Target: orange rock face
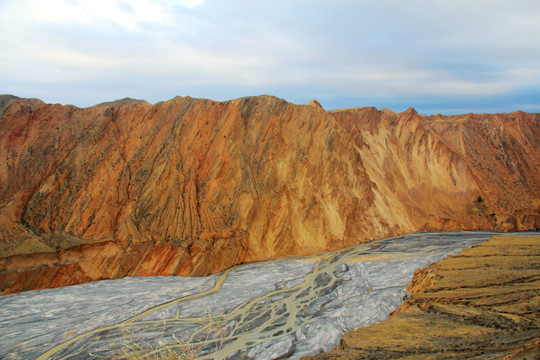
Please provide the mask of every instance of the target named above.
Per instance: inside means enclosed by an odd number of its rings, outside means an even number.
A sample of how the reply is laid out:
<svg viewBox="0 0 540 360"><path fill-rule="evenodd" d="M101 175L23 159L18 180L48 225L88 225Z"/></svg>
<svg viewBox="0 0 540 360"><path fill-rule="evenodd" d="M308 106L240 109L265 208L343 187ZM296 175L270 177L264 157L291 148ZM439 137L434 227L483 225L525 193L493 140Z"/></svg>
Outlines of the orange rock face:
<svg viewBox="0 0 540 360"><path fill-rule="evenodd" d="M538 114L517 113L489 115L421 116L411 109L402 113L366 108L325 111L315 100L306 105L295 105L271 96L250 97L224 102L179 97L155 105L128 99L83 109L72 106L48 105L38 100L1 96L0 103L0 187L0 291L8 292L131 275L204 275L243 262L336 249L373 239L421 230L473 229L524 230L540 227L540 118Z"/></svg>

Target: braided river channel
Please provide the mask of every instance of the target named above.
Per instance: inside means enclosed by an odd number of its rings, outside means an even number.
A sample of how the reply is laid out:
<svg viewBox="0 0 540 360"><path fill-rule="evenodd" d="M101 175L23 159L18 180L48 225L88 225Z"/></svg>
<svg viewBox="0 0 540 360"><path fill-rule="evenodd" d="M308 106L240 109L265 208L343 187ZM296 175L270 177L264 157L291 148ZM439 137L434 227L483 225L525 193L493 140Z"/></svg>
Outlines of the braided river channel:
<svg viewBox="0 0 540 360"><path fill-rule="evenodd" d="M402 304L408 294L405 290L416 270L485 240L498 233L483 231L454 231L450 232L424 232L374 241L339 251L323 253L313 256L278 259L247 264L205 277L136 277L101 281L60 288L29 291L0 297L0 359L141 359L170 359L173 352L181 359L196 355L201 359L299 359L304 356L333 350L344 332L381 321Z"/></svg>

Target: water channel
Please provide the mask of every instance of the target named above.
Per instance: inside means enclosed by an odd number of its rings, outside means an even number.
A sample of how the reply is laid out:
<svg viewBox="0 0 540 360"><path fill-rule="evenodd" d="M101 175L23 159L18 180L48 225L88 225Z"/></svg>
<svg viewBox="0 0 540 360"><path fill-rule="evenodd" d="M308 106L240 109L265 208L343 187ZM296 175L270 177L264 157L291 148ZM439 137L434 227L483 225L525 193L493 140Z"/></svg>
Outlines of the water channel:
<svg viewBox="0 0 540 360"><path fill-rule="evenodd" d="M334 252L329 252L307 257L284 258L242 265L207 277L144 277L101 281L61 288L29 291L0 297L0 359L104 359L146 356L153 360L172 352L202 359L294 359L334 349L345 331L382 321L403 302L407 295L406 288L416 270L482 241L498 233L482 231L453 231L416 233L377 241Z"/></svg>

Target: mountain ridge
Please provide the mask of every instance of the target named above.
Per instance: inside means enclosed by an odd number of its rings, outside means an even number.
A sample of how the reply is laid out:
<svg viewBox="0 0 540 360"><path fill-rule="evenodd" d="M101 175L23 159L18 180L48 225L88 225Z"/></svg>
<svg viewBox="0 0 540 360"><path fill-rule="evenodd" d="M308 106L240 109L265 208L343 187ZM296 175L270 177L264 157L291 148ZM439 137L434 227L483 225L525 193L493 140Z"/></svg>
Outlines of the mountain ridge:
<svg viewBox="0 0 540 360"><path fill-rule="evenodd" d="M0 94L0 104L10 99L26 102L36 102L48 105L56 105L73 107L79 109L85 109L100 106L107 106L124 105L130 103L145 103L151 106L183 98L205 101L210 101L218 103L225 103L250 98L262 98L267 97L282 100L292 105L304 106L313 105L321 107L327 112L339 112L359 109L359 110L371 108L378 111L387 112L398 114L408 111L412 109L421 116L430 117L450 117L448 118L476 115L494 115L498 114L505 115L520 113L529 114L536 114L519 109L507 112L492 112L476 113L472 112L447 115L440 113L430 115L419 113L414 106L401 111L402 112L386 108L380 109L374 106L367 106L339 108L326 110L317 99L313 99L305 104L300 104L294 103L274 95L267 94L242 96L242 97L225 100L213 100L209 98L197 97L193 97L188 95L182 96L178 95L168 100L161 100L155 103L152 103L144 99L138 99L127 96L127 97L109 101L104 101L93 105L85 106L79 106L67 103L49 103L37 98L28 98L11 94Z"/></svg>
<svg viewBox="0 0 540 360"><path fill-rule="evenodd" d="M130 275L204 275L243 262L343 248L360 242L422 230L485 229L504 231L526 230L540 227L540 187L540 115L521 112L482 115L468 114L456 116L420 115L412 108L400 113L370 107L325 111L320 104L298 105L265 94L220 102L181 96L152 105L143 100L123 99L86 108L9 97L0 99L0 156L6 160L0 166L0 239L3 274L0 278L2 292L70 282L70 277L89 280ZM60 278L48 283L37 273L40 266ZM34 253L53 252L60 261L42 260ZM101 269L113 263L118 271L91 271L91 262ZM102 243L115 245L104 246L101 260L91 249ZM139 246L146 249L140 256L123 256ZM157 263L166 258L175 264L165 268ZM67 270L68 263L82 266L87 270ZM42 278L30 284L26 277ZM86 274L74 277L73 271Z"/></svg>

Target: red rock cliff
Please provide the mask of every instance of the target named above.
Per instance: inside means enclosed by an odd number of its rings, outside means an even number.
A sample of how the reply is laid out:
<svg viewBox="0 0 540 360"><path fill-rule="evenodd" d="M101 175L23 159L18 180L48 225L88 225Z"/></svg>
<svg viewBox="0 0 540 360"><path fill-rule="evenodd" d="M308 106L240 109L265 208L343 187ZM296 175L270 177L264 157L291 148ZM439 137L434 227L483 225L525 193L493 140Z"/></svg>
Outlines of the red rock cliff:
<svg viewBox="0 0 540 360"><path fill-rule="evenodd" d="M372 239L421 230L473 229L522 230L540 227L540 123L538 114L517 113L489 115L421 116L411 109L402 113L366 108L326 111L315 101L299 106L271 96L250 97L224 102L179 97L155 105L128 99L86 108L46 104L38 100L1 96L0 101L0 187L0 291L7 292L132 275L203 275L243 262L340 248Z"/></svg>

